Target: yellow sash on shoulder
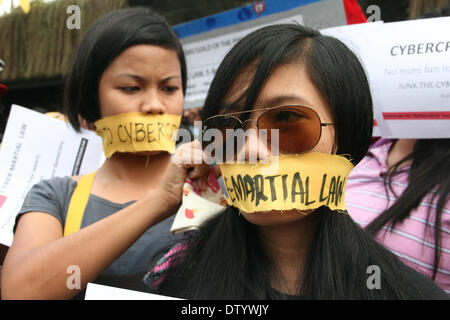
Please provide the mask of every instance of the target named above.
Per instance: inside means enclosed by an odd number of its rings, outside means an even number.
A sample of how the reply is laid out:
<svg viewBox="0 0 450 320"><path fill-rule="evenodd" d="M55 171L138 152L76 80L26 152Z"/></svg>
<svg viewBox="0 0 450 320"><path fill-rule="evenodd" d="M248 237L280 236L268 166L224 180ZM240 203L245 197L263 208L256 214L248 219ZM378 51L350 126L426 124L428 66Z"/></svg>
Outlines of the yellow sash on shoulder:
<svg viewBox="0 0 450 320"><path fill-rule="evenodd" d="M67 236L79 230L80 229L82 220L84 213L90 194L93 182L95 178L96 172L95 172L82 176L77 185L73 193L69 206L64 228L64 236Z"/></svg>

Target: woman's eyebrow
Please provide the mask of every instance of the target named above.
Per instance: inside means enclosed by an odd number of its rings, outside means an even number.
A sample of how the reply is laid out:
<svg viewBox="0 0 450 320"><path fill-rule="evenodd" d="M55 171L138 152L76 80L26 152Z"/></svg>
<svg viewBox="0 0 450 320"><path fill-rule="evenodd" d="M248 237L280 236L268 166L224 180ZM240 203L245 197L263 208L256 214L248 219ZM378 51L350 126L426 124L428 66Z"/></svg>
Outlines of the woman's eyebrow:
<svg viewBox="0 0 450 320"><path fill-rule="evenodd" d="M181 76L179 75L172 75L174 76L169 76L162 79L162 82L166 82L172 80L172 79L181 78Z"/></svg>
<svg viewBox="0 0 450 320"><path fill-rule="evenodd" d="M138 81L144 81L146 80L145 77L144 77L140 75L127 73L123 73L116 76L119 77L123 77L132 78ZM176 78L181 78L181 76L179 75L171 75L173 76L169 76L162 79L162 80L160 81L164 83Z"/></svg>
<svg viewBox="0 0 450 320"><path fill-rule="evenodd" d="M274 107L283 105L296 104L307 106L313 106L307 99L300 95L292 94L294 95L281 95L257 100L252 108L248 110L255 109L262 109ZM220 114L224 114L235 113L243 111L245 108L236 103L221 103L219 106Z"/></svg>
<svg viewBox="0 0 450 320"><path fill-rule="evenodd" d="M258 108L272 107L279 106L285 104L299 104L307 106L311 106L312 104L304 97L303 96L294 94L295 95L284 95L267 98L261 99L263 100L257 100L254 105L259 107Z"/></svg>
<svg viewBox="0 0 450 320"><path fill-rule="evenodd" d="M123 77L132 78L139 81L143 81L144 79L144 77L140 76L141 75L127 73L123 73L116 76L121 78Z"/></svg>

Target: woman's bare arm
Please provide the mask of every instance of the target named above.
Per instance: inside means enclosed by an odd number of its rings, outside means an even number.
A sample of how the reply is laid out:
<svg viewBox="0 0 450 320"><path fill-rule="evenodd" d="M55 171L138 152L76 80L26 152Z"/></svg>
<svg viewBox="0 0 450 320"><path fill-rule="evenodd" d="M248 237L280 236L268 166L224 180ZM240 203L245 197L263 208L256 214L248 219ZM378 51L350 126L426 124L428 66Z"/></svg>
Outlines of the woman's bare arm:
<svg viewBox="0 0 450 320"><path fill-rule="evenodd" d="M83 289L88 282L92 281L136 241L147 229L161 221L172 213L174 208L157 189L149 192L147 197L102 220L66 237L62 236L62 227L60 221L48 214L39 212L27 213L19 220L13 243L5 260L2 271L2 299L67 299L73 297ZM81 283L80 289L73 289L66 285L71 273L68 273L68 266L76 266L80 269Z"/></svg>
<svg viewBox="0 0 450 320"><path fill-rule="evenodd" d="M149 228L175 213L181 201L183 185L187 177L197 179L206 173L204 165L193 165L194 153L202 155L201 146L197 141L179 147L167 169L164 177L158 187L149 191L144 198L110 216L63 238L63 228L58 219L48 214L40 212L31 212L22 216L18 223L13 243L5 259L2 271L1 287L3 299L67 299L73 297L83 289L87 283L93 280L135 242ZM79 267L81 279L80 289L69 289L66 282L70 276L67 272L69 266Z"/></svg>

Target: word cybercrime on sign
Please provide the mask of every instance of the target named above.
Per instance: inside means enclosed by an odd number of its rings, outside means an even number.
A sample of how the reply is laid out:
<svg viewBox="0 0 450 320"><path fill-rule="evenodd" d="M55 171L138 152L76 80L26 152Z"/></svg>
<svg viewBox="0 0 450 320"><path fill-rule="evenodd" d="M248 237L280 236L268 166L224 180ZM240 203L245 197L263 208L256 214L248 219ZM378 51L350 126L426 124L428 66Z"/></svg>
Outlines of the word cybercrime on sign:
<svg viewBox="0 0 450 320"><path fill-rule="evenodd" d="M422 54L433 53L439 53L446 52L450 51L450 41L446 41L448 42L426 43L413 44L403 45L396 45L391 48L391 56L406 55Z"/></svg>

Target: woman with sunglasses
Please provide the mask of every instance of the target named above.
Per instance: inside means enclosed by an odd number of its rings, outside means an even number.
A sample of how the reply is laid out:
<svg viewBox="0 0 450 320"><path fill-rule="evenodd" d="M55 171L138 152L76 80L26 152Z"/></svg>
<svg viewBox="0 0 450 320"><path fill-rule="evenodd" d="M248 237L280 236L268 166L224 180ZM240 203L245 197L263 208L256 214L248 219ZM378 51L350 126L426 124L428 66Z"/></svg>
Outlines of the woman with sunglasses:
<svg viewBox="0 0 450 320"><path fill-rule="evenodd" d="M363 158L370 144L373 118L370 91L364 70L355 55L339 41L303 26L286 24L266 27L247 35L229 52L219 67L209 90L202 114L204 121L203 134L209 136L203 150L210 153L220 165L228 197L228 205L223 213L209 220L196 235L173 247L144 278L150 291L165 295L194 299L369 299L448 298L445 294L429 280L407 267L355 224L346 212L342 197L347 170ZM245 143L227 149L226 145L241 137L231 132L246 129Z"/></svg>

